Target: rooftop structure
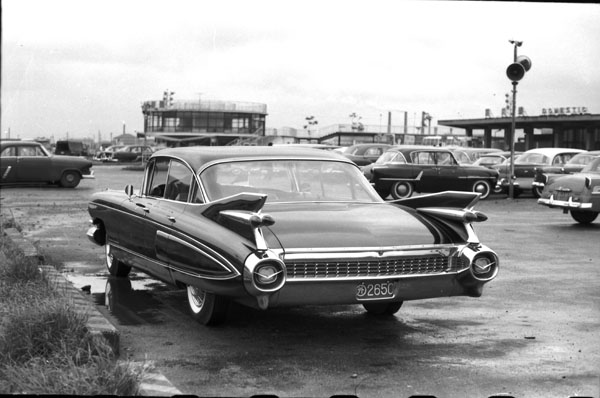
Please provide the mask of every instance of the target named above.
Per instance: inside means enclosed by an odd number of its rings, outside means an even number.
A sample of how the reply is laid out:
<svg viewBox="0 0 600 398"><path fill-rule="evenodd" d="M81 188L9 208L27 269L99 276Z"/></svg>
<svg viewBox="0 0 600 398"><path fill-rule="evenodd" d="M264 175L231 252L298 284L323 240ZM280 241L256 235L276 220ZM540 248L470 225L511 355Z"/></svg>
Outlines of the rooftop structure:
<svg viewBox="0 0 600 398"><path fill-rule="evenodd" d="M162 101L146 101L142 103L142 111L144 119L144 136L149 137L154 137L157 143L164 143L170 146L211 145L231 145L265 135L265 123L267 112L267 105L258 103L206 100L172 101L172 93L165 92L165 96Z"/></svg>

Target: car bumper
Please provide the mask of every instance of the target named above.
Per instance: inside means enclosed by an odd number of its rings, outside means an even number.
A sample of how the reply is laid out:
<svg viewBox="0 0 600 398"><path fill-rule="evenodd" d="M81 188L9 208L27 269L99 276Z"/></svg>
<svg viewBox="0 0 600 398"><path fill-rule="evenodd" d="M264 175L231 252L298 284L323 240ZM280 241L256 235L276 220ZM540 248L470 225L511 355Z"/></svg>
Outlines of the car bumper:
<svg viewBox="0 0 600 398"><path fill-rule="evenodd" d="M557 207L565 209L569 209L584 210L592 208L592 203L574 202L570 196L568 200L560 200L554 199L554 195L552 195L548 198L542 198L538 199L538 204L545 205L552 208Z"/></svg>
<svg viewBox="0 0 600 398"><path fill-rule="evenodd" d="M95 179L94 172L95 171L90 171L90 173L88 174L83 174L82 177L84 179Z"/></svg>

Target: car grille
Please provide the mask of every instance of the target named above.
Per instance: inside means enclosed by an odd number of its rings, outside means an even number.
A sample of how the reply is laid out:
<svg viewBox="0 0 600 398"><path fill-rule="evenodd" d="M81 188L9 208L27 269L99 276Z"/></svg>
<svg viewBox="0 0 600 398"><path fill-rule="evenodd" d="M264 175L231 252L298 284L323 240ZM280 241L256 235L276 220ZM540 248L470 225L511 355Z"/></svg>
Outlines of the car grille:
<svg viewBox="0 0 600 398"><path fill-rule="evenodd" d="M406 256L394 258L378 259L351 259L345 260L341 259L331 260L299 260L285 261L288 279L327 279L361 277L392 276L431 275L457 271L467 268L468 264L462 258L434 255L432 256Z"/></svg>

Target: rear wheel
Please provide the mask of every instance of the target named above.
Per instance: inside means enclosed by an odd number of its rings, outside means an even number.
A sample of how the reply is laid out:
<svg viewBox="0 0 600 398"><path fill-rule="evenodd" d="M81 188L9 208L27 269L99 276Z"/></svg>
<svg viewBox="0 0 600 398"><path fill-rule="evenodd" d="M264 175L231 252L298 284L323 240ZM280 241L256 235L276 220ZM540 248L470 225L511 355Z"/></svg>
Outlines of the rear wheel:
<svg viewBox="0 0 600 398"><path fill-rule="evenodd" d="M477 180L473 185L473 192L481 194L480 199L485 199L489 196L492 191L492 190L491 186L489 182L484 180Z"/></svg>
<svg viewBox="0 0 600 398"><path fill-rule="evenodd" d="M391 194L394 199L399 199L411 197L414 192L414 188L412 183L404 181L401 181L394 183L391 189Z"/></svg>
<svg viewBox="0 0 600 398"><path fill-rule="evenodd" d="M226 318L229 302L227 299L205 291L195 286L188 285L187 290L188 302L191 313L195 320L207 326L216 325L224 322Z"/></svg>
<svg viewBox="0 0 600 398"><path fill-rule="evenodd" d="M68 188L72 188L76 187L79 183L81 178L80 177L79 173L78 173L74 171L65 171L62 176L60 180L60 185L63 187Z"/></svg>
<svg viewBox="0 0 600 398"><path fill-rule="evenodd" d="M584 211L578 211L572 210L570 213L573 219L578 222L582 224L588 224L594 221L597 217L599 213L598 212Z"/></svg>
<svg viewBox="0 0 600 398"><path fill-rule="evenodd" d="M130 273L131 267L114 257L110 243L109 242L108 235L107 233L105 243L105 253L106 265L108 270L111 275L119 277L126 277Z"/></svg>
<svg viewBox="0 0 600 398"><path fill-rule="evenodd" d="M363 303L363 306L368 313L376 315L392 315L396 313L402 306L403 302L379 303Z"/></svg>

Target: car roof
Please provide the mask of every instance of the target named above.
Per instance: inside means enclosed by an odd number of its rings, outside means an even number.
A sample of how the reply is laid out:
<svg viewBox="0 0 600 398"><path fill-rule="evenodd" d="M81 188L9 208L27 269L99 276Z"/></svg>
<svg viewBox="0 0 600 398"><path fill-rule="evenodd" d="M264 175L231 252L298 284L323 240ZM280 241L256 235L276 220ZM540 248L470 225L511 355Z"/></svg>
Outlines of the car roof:
<svg viewBox="0 0 600 398"><path fill-rule="evenodd" d="M203 165L220 160L229 160L253 158L263 159L290 158L312 159L337 160L352 164L354 164L342 155L336 152L304 147L266 146L196 146L194 147L183 147L162 149L153 153L151 158L162 156L169 156L179 158L185 161L195 170L200 169Z"/></svg>
<svg viewBox="0 0 600 398"><path fill-rule="evenodd" d="M382 143L359 143L349 146L348 148L367 147L378 146L387 147L391 147L391 145L390 144Z"/></svg>
<svg viewBox="0 0 600 398"><path fill-rule="evenodd" d="M38 146L42 146L42 144L38 142L34 141L20 141L16 140L6 141L2 140L1 142L0 140L0 144L2 147L12 145L19 145Z"/></svg>
<svg viewBox="0 0 600 398"><path fill-rule="evenodd" d="M547 147L545 148L536 148L525 151L524 154L533 153L538 153L543 154L548 156L552 156L563 153L579 153L586 152L585 150L573 148Z"/></svg>
<svg viewBox="0 0 600 398"><path fill-rule="evenodd" d="M423 151L423 150L439 152L452 152L452 150L444 147L440 147L425 145L399 145L388 148L387 151L396 151L404 153L409 153L415 151Z"/></svg>

